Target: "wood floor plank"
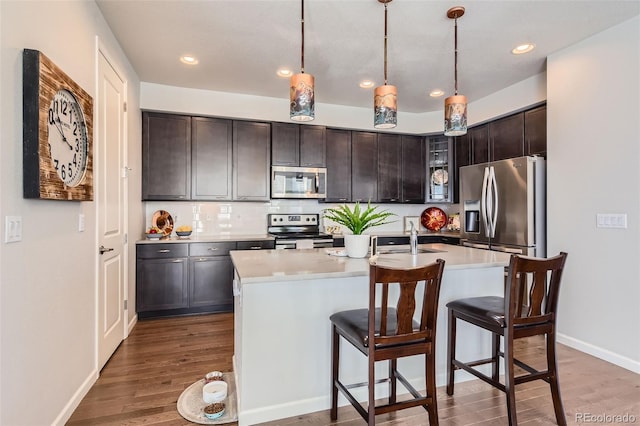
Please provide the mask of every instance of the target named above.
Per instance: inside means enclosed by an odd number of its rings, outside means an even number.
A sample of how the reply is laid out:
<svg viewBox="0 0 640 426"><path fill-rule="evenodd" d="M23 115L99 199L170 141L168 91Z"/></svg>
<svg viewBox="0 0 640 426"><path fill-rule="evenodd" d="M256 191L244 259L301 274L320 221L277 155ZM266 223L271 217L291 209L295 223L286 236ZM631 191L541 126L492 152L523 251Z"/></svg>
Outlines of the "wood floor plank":
<svg viewBox="0 0 640 426"><path fill-rule="evenodd" d="M154 425L179 426L192 424L181 417L176 408L177 400L184 390L211 370L231 371L233 350L233 314L218 314L146 320L139 321L131 334L120 346L102 370L100 377L82 401L69 420L68 425ZM561 389L568 425L585 425L577 420L577 415L632 415L640 424L640 376L629 371L562 345L558 345L559 374ZM444 426L503 426L508 423L504 393L478 380L456 383L454 396L448 396L442 386L437 391L440 424ZM516 395L519 424L529 426L555 424L555 417L548 384L542 380L518 385ZM266 426L361 426L366 424L352 406L339 407L337 421L331 423L328 410L265 423ZM377 416L376 424L386 426L423 426L428 424L428 414L420 406L403 411ZM540 368L544 367L545 354L541 341L533 338L526 342L517 342L516 357Z"/></svg>

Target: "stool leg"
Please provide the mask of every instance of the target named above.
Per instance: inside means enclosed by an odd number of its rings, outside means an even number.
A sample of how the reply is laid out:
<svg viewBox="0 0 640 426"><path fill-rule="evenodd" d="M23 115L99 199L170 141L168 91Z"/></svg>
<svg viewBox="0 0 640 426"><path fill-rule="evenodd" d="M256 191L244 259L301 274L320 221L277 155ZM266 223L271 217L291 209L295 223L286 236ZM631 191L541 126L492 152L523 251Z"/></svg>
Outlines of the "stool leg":
<svg viewBox="0 0 640 426"><path fill-rule="evenodd" d="M492 377L495 382L499 382L499 368L500 358L499 354L500 348L500 334L492 333L493 352L492 357Z"/></svg>
<svg viewBox="0 0 640 426"><path fill-rule="evenodd" d="M549 383L550 385L556 419L558 426L566 426L567 424L566 418L561 397L558 379L557 362L555 350L555 333L551 332L546 336L547 356L547 368L551 375Z"/></svg>
<svg viewBox="0 0 640 426"><path fill-rule="evenodd" d="M375 361L372 354L370 350L367 356L368 360L368 405L367 409L368 417L368 426L375 426Z"/></svg>
<svg viewBox="0 0 640 426"><path fill-rule="evenodd" d="M389 403L392 404L396 403L397 383L396 373L397 369L397 359L390 359L389 362L389 378L390 382L389 395Z"/></svg>
<svg viewBox="0 0 640 426"><path fill-rule="evenodd" d="M455 359L456 345L456 318L453 313L452 309L448 309L448 333L447 356L447 375L448 379L446 391L448 395L453 395L454 391L454 374L455 368L453 364L453 360Z"/></svg>
<svg viewBox="0 0 640 426"><path fill-rule="evenodd" d="M439 426L438 414L435 377L436 373L434 348L432 347L431 353L425 354L426 380L426 396L431 398L432 402L427 407L429 419L429 426Z"/></svg>
<svg viewBox="0 0 640 426"><path fill-rule="evenodd" d="M332 366L331 389L331 396L332 400L331 405L330 416L331 420L337 420L337 411L338 389L335 384L338 379L339 365L339 343L339 335L336 329L336 325L332 325Z"/></svg>
<svg viewBox="0 0 640 426"><path fill-rule="evenodd" d="M510 426L517 426L517 414L516 410L515 387L514 377L515 377L514 367L513 338L507 328L504 335L504 353L505 375L505 390L507 407L507 411L509 423Z"/></svg>

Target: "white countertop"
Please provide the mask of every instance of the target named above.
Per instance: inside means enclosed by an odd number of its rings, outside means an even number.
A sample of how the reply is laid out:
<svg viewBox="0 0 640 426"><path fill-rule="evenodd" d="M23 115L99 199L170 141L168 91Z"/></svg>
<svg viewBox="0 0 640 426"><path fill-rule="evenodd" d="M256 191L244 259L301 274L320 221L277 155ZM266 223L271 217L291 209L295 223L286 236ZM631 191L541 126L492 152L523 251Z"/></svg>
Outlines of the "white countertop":
<svg viewBox="0 0 640 426"><path fill-rule="evenodd" d="M280 282L284 281L361 276L367 276L369 272L369 258L357 259L328 255L327 252L335 249L321 249L283 250L231 251L231 257L242 284L268 282ZM446 261L445 270L462 269L485 268L508 265L510 254L460 246L443 244L422 244L419 248L440 251L436 253L421 253L414 255L407 253L383 254L378 255L376 262L381 265L393 267L407 268L431 263L440 257Z"/></svg>
<svg viewBox="0 0 640 426"><path fill-rule="evenodd" d="M135 243L140 244L175 243L187 243L210 242L219 242L242 241L274 240L274 237L266 234L225 235L213 235L197 236L194 234L183 239L171 234L170 238L152 239L141 239Z"/></svg>

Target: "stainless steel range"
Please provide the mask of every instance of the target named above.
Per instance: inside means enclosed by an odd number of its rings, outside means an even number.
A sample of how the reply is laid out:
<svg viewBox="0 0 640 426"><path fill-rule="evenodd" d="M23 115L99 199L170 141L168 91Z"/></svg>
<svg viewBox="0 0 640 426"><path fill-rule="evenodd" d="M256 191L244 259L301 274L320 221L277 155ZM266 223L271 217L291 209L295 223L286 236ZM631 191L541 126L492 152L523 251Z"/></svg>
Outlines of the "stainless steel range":
<svg viewBox="0 0 640 426"><path fill-rule="evenodd" d="M271 235L275 237L275 249L281 249L310 248L333 247L333 240L332 235L320 232L319 219L319 214L268 214L268 227L267 232Z"/></svg>

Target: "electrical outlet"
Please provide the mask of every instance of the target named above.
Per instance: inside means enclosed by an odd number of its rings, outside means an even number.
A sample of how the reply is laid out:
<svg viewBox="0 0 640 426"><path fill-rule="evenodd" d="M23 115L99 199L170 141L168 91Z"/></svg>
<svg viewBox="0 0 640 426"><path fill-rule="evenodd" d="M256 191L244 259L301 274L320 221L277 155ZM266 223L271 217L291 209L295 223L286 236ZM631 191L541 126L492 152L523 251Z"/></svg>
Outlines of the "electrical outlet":
<svg viewBox="0 0 640 426"><path fill-rule="evenodd" d="M85 215L81 213L80 213L78 217L78 231L80 232L84 232L85 230Z"/></svg>

